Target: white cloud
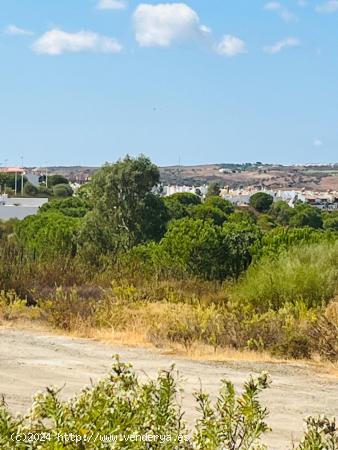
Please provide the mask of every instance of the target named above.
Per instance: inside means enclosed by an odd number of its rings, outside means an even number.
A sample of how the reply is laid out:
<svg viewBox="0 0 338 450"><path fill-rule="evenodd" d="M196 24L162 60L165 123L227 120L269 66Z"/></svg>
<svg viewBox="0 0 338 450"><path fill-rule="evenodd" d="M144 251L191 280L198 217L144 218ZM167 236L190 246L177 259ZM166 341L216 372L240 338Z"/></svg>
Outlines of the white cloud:
<svg viewBox="0 0 338 450"><path fill-rule="evenodd" d="M246 53L246 45L244 41L243 41L239 38L235 36L229 35L225 35L221 41L217 44L216 49L217 53L221 55L225 55L226 56L231 57L235 56L239 54Z"/></svg>
<svg viewBox="0 0 338 450"><path fill-rule="evenodd" d="M298 2L297 2L300 7L304 7L308 5L308 1L306 0L298 0Z"/></svg>
<svg viewBox="0 0 338 450"><path fill-rule="evenodd" d="M284 49L290 47L296 47L300 45L300 41L297 38L289 37L288 38L281 40L270 46L268 46L264 47L264 51L271 54L275 54L278 53Z"/></svg>
<svg viewBox="0 0 338 450"><path fill-rule="evenodd" d="M315 139L313 142L313 146L317 147L321 147L323 146L323 142L319 139Z"/></svg>
<svg viewBox="0 0 338 450"><path fill-rule="evenodd" d="M75 33L68 33L59 29L55 28L42 35L33 45L33 49L37 54L59 55L65 53L93 52L110 53L117 53L121 51L122 47L119 42L112 38L99 35L93 32L87 31L82 31Z"/></svg>
<svg viewBox="0 0 338 450"><path fill-rule="evenodd" d="M8 25L5 29L5 33L9 35L24 36L32 36L34 33L32 31L21 28L11 24L12 25Z"/></svg>
<svg viewBox="0 0 338 450"><path fill-rule="evenodd" d="M136 39L140 46L147 47L155 46L168 47L174 42L204 36L212 31L203 25L200 25L200 20L198 14L191 8L183 3L168 3L155 5L147 4L140 4L135 11L133 16L134 22Z"/></svg>
<svg viewBox="0 0 338 450"><path fill-rule="evenodd" d="M98 9L101 10L118 10L125 9L127 6L127 4L125 0L100 0L97 6Z"/></svg>
<svg viewBox="0 0 338 450"><path fill-rule="evenodd" d="M268 11L278 11L282 9L282 5L278 2L269 2L264 5L264 9Z"/></svg>
<svg viewBox="0 0 338 450"><path fill-rule="evenodd" d="M297 17L279 2L272 1L267 3L266 3L263 8L264 10L272 12L276 12L285 22L289 22L297 20Z"/></svg>
<svg viewBox="0 0 338 450"><path fill-rule="evenodd" d="M330 0L316 6L316 11L322 13L332 13L338 11L338 0Z"/></svg>

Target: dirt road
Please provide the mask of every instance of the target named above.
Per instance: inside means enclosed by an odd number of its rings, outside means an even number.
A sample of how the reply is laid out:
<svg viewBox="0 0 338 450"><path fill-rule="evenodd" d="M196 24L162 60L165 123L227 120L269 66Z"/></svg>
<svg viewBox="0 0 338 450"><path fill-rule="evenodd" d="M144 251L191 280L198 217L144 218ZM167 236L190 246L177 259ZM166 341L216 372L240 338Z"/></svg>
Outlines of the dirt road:
<svg viewBox="0 0 338 450"><path fill-rule="evenodd" d="M286 450L291 448L291 441L301 435L303 428L303 418L309 415L325 414L338 417L338 379L332 376L320 374L303 365L286 365L267 363L240 362L218 363L205 363L170 357L144 349L131 349L101 344L90 340L54 336L43 333L0 328L0 394L4 394L7 402L13 412L23 412L30 406L32 394L51 384L61 386L65 384L62 395L66 398L79 391L83 386L104 376L110 369L112 355L118 353L123 361L131 362L141 377L156 375L158 369L167 368L174 362L184 379L185 396L184 405L189 421L193 419L195 412L195 405L192 392L199 388L201 382L205 391L215 396L219 388L221 379L226 378L234 382L236 387L240 387L250 374L267 370L272 377L273 385L262 397L262 401L270 410L269 424L274 430L266 439L271 450Z"/></svg>

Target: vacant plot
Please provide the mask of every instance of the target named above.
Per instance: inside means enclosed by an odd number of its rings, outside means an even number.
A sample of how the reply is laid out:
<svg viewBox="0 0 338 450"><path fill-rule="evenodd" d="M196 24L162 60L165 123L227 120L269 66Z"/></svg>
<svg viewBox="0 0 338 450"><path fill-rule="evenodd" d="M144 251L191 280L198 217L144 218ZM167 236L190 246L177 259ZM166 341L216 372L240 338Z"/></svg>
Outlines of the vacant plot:
<svg viewBox="0 0 338 450"><path fill-rule="evenodd" d="M272 450L290 450L292 440L296 440L303 432L303 419L310 415L326 414L332 416L338 416L338 379L332 376L315 372L310 366L299 364L281 365L283 364L249 362L209 363L197 362L166 356L144 349L136 348L112 347L89 340L55 336L34 332L1 328L0 333L0 394L4 394L11 411L23 412L29 407L32 395L50 384L64 386L62 397L68 398L84 386L103 377L108 371L112 363L111 356L118 353L123 361L132 363L141 377L153 377L159 369L167 368L174 362L183 378L184 392L183 402L187 420L192 423L195 413L195 405L192 393L202 385L204 390L215 397L220 386L220 380L226 378L234 382L236 387L240 387L250 374L267 370L271 375L274 384L262 397L263 402L270 410L269 424L274 431L265 438Z"/></svg>

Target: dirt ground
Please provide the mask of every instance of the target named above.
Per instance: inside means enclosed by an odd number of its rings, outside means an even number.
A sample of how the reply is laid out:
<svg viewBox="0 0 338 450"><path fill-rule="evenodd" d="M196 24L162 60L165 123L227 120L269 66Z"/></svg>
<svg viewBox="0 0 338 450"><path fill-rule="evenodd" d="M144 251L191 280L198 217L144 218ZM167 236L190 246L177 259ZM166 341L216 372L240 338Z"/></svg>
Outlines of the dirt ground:
<svg viewBox="0 0 338 450"><path fill-rule="evenodd" d="M239 389L250 374L260 373L263 369L269 372L273 381L272 387L262 395L262 402L270 409L269 424L274 431L265 438L270 450L287 450L292 448L292 441L297 441L303 430L303 419L310 415L324 414L338 417L338 378L319 372L304 364L288 364L245 362L211 363L201 362L161 355L161 353L139 348L129 348L105 345L92 340L55 336L41 332L0 328L0 395L4 393L6 401L13 412L24 412L30 405L33 394L49 385L65 386L61 394L65 399L80 391L83 386L90 384L90 380L95 381L106 375L112 365L112 355L119 354L122 360L132 363L141 378L155 376L159 369L168 368L174 363L184 379L184 398L183 403L188 421L192 422L195 416L195 405L192 393L199 389L200 385L215 398L220 385L220 380L225 378L234 382Z"/></svg>

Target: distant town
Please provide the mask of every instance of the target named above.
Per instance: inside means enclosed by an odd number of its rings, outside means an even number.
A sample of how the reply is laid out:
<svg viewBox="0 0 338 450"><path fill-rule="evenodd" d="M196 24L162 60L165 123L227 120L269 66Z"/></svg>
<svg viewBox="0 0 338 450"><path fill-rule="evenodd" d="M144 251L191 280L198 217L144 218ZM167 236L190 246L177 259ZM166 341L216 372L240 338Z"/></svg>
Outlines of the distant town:
<svg viewBox="0 0 338 450"><path fill-rule="evenodd" d="M218 183L220 188L220 196L238 206L248 206L251 196L258 192L264 192L271 195L275 201L282 200L292 207L299 201L316 207L325 211L338 210L338 164L314 164L291 166L274 165L258 162L241 164L219 164L192 166L186 166L180 165L160 168L161 178L160 195L168 196L181 192L187 192L196 194L203 198L206 194L210 183ZM41 206L49 200L47 191L50 187L49 180L56 176L63 177L68 183L75 196L80 187L90 181L96 167L61 167L0 167L0 219L5 220L12 218L22 219L29 215L35 214ZM24 187L25 182L39 190L34 195L27 194ZM12 187L6 186L6 176L10 176L12 180Z"/></svg>

